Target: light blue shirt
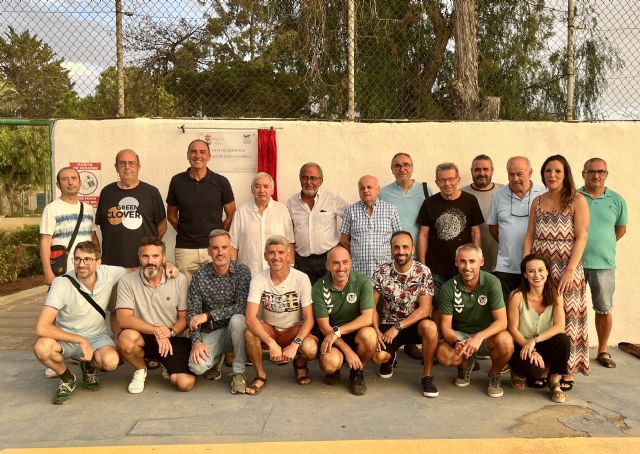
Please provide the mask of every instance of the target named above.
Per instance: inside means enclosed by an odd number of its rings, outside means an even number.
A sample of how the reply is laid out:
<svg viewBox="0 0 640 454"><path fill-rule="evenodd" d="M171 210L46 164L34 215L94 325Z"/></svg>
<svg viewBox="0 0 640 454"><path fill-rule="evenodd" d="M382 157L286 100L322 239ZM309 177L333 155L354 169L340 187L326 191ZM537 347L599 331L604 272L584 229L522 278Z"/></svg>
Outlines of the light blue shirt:
<svg viewBox="0 0 640 454"><path fill-rule="evenodd" d="M394 182L383 187L380 191L379 198L384 201L395 206L398 212L402 229L411 233L413 238L414 248L417 244L419 231L420 226L417 221L418 214L426 198L424 192L423 183L413 180L413 184L410 189L406 192ZM431 188L427 187L428 196L432 195ZM414 251L414 258L418 257Z"/></svg>
<svg viewBox="0 0 640 454"><path fill-rule="evenodd" d="M520 267L523 245L528 226L531 204L536 197L547 191L543 185L533 183L531 189L520 199L510 188L507 184L493 195L486 221L486 225L498 225L499 237L498 253L495 270L497 272L520 274Z"/></svg>

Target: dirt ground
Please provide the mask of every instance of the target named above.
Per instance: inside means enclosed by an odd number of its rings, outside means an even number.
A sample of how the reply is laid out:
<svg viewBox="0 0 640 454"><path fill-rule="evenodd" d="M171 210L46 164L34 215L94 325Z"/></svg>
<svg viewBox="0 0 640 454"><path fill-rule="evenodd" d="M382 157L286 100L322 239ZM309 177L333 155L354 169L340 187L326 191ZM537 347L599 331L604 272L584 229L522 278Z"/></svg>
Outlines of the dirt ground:
<svg viewBox="0 0 640 454"><path fill-rule="evenodd" d="M12 294L35 287L39 286L44 284L44 279L43 275L37 275L28 277L18 278L15 282L4 283L0 285L0 296L4 296Z"/></svg>

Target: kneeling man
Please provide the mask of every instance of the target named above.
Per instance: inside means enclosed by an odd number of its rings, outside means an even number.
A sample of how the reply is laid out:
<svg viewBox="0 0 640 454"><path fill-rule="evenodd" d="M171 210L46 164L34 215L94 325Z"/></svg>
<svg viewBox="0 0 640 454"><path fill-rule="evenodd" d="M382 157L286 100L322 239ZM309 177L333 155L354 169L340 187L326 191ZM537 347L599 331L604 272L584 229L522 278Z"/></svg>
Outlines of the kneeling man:
<svg viewBox="0 0 640 454"><path fill-rule="evenodd" d="M307 275L290 266L290 256L293 252L290 248L289 240L282 236L275 235L268 238L265 245L264 257L270 269L261 272L252 278L246 308L246 346L249 359L255 366L256 374L252 384L246 388L246 393L252 395L258 394L266 385L267 378L263 363L262 352L263 347L269 350L270 359L276 363L292 362L297 384L304 385L311 383L307 363L317 355L317 338L310 333L314 323L311 295L311 285ZM258 312L262 308L262 321L258 319Z"/></svg>
<svg viewBox="0 0 640 454"><path fill-rule="evenodd" d="M397 356L397 350L404 345L422 344L423 371L421 381L423 395L427 397L437 397L439 393L433 381L432 372L436 348L438 344L438 333L436 323L427 318L431 312L434 289L432 275L428 267L412 259L414 248L412 236L408 231L397 231L391 237L391 254L393 261L382 265L373 274L373 300L378 309L374 314L374 328L377 334L378 350L373 357L373 362L380 365L379 376L385 380L393 375L393 369Z"/></svg>
<svg viewBox="0 0 640 454"><path fill-rule="evenodd" d="M440 295L441 329L443 340L437 348L437 359L442 366L458 366L458 375L454 382L455 386L464 387L470 385L470 372L474 367L476 353L489 355L492 363L489 372L487 394L491 397L501 397L503 393L500 378L500 371L506 365L514 350L512 337L507 330L507 316L500 282L495 276L480 269L484 262L481 248L471 243L467 243L456 249L455 263L459 273L443 285Z"/></svg>
<svg viewBox="0 0 640 454"><path fill-rule="evenodd" d="M187 326L186 318L188 282L185 276L180 274L174 279L168 279L165 270L166 259L165 246L162 240L156 237L146 237L141 242L138 253L141 269L122 278L119 283L116 314L119 325L123 329L118 338L118 347L125 360L134 367L134 375L128 387L130 393L137 394L143 392L147 373L145 358L156 360L166 368L171 382L179 391L190 391L195 383L195 377L189 369L188 363L191 346L189 338L182 336Z"/></svg>
<svg viewBox="0 0 640 454"><path fill-rule="evenodd" d="M123 275L128 272L125 268L101 265L101 255L99 247L91 241L83 241L76 246L73 257L74 270L54 279L36 326L37 341L34 347L35 355L40 362L58 374L60 381L52 402L58 405L68 403L76 386L76 377L68 368L65 362L65 358L72 358L80 361L80 367L83 377L83 389L96 392L99 388L98 370L112 371L118 367L119 358L114 342L109 334L105 318L105 313L113 287Z"/></svg>
<svg viewBox="0 0 640 454"><path fill-rule="evenodd" d="M350 369L349 379L352 395L364 395L367 390L363 371L365 366L376 350L376 333L372 326L374 309L372 285L368 277L351 270L351 260L349 252L343 246L336 246L327 254L327 268L329 273L315 283L312 291L314 311L323 338L320 349L320 367L326 375L325 384L332 385L340 382L340 370L345 359Z"/></svg>

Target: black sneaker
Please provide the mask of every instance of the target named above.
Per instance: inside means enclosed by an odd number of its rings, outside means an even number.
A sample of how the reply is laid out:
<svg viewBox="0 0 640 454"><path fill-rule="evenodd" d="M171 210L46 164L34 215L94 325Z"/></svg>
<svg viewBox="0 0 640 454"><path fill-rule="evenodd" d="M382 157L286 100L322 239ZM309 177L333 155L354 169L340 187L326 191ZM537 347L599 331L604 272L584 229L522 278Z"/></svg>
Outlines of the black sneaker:
<svg viewBox="0 0 640 454"><path fill-rule="evenodd" d="M97 391L100 386L98 378L98 370L91 365L90 361L80 361L80 367L82 374L83 382L82 386L84 390L91 391Z"/></svg>
<svg viewBox="0 0 640 454"><path fill-rule="evenodd" d="M433 382L433 376L426 376L421 378L421 384L424 396L433 398L438 397L439 393L437 388Z"/></svg>
<svg viewBox="0 0 640 454"><path fill-rule="evenodd" d="M367 388L364 378L363 369L351 369L349 378L350 382L351 391L354 395L358 396L366 394Z"/></svg>
<svg viewBox="0 0 640 454"><path fill-rule="evenodd" d="M394 352L393 356L386 362L380 365L378 375L380 378L387 379L392 377L393 373L393 368L397 366L397 352Z"/></svg>
<svg viewBox="0 0 640 454"><path fill-rule="evenodd" d="M332 374L326 374L324 380L325 384L330 385L335 385L340 383L340 369L337 370L337 371Z"/></svg>

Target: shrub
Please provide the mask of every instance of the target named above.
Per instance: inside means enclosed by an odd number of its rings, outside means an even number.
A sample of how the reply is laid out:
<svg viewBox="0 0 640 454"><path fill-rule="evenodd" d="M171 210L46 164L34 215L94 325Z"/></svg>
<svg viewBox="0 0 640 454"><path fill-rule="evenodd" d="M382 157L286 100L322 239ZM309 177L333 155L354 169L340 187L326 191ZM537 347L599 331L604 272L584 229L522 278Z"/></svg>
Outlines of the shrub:
<svg viewBox="0 0 640 454"><path fill-rule="evenodd" d="M18 277L22 277L42 274L43 272L38 253L38 245L39 229L37 225L30 225L14 231L8 231L0 230L0 283L15 281Z"/></svg>

